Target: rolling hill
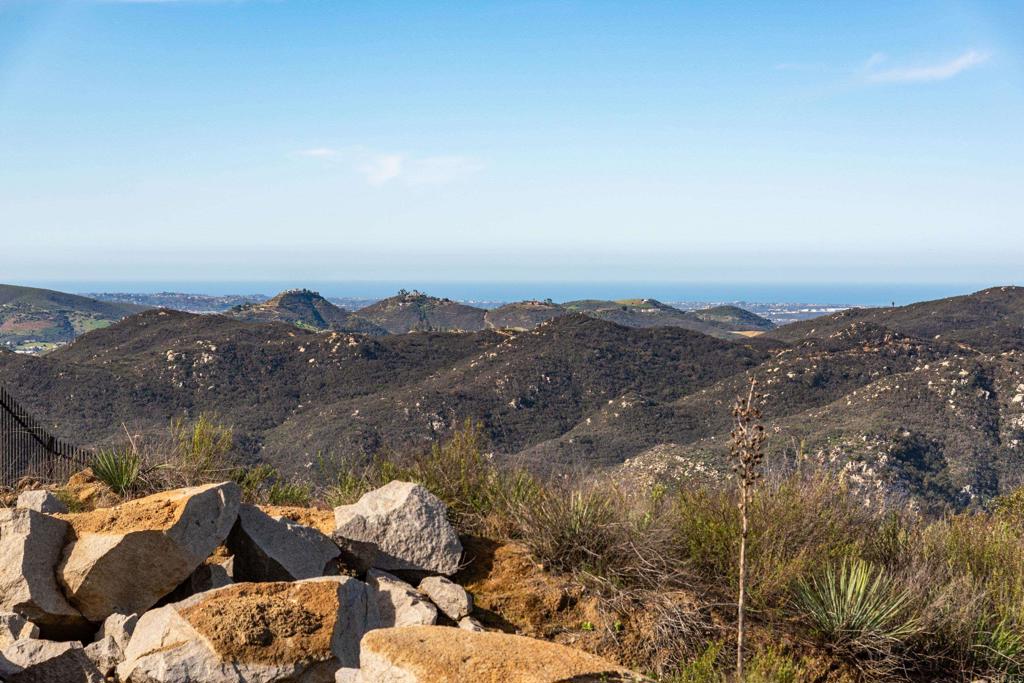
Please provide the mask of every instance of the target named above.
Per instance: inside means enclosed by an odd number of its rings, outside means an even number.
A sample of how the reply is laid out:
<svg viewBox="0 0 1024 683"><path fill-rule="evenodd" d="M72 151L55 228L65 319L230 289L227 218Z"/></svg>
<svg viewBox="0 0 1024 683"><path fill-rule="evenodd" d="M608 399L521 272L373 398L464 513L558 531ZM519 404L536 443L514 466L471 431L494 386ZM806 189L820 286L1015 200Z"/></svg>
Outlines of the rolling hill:
<svg viewBox="0 0 1024 683"><path fill-rule="evenodd" d="M478 331L484 329L484 310L456 302L449 299L433 297L414 290L410 292L403 290L396 295L382 300L356 311L357 315L386 330L391 334L402 334L415 331L424 332L455 332Z"/></svg>
<svg viewBox="0 0 1024 683"><path fill-rule="evenodd" d="M40 342L45 344L66 343L85 332L106 326L129 315L142 311L145 307L130 304L106 302L51 290L0 284L0 345L15 347L26 342Z"/></svg>
<svg viewBox="0 0 1024 683"><path fill-rule="evenodd" d="M895 308L850 309L831 315L790 324L771 332L772 337L788 341L811 337L825 337L855 323L873 323L911 336L957 342L979 350L994 352L1013 350L1024 350L1024 287L1003 286L990 288L968 295L918 303Z"/></svg>
<svg viewBox="0 0 1024 683"><path fill-rule="evenodd" d="M0 381L61 436L86 444L121 439L122 423L140 434L160 434L171 417L209 412L235 426L239 445L250 457L314 477L317 457L367 457L381 449L420 450L468 417L482 422L495 454L551 473L572 469L620 470L622 481L726 476L731 402L755 380L761 390L770 468L808 466L836 468L866 498L902 495L927 510L976 505L1024 480L1024 355L1018 347L1024 289L999 288L968 296L879 311L861 311L784 327L754 338L720 338L680 327L628 327L590 315L608 307L587 302L588 314L567 312L556 304L535 302L504 313L493 329L462 333L426 332L382 336L302 329L291 322L251 322L224 316L199 316L162 310L145 312L82 336L76 343L39 358L0 353ZM522 332L509 329L524 309L537 317L560 314ZM617 305L626 316L676 315L670 312L645 314L630 308L659 307L642 302ZM743 316L731 311L715 311L719 324L734 327Z"/></svg>
<svg viewBox="0 0 1024 683"><path fill-rule="evenodd" d="M303 289L285 290L265 302L240 304L224 312L227 317L253 322L283 322L314 331L356 332L373 335L381 335L388 334L387 330L362 317L333 304L316 292Z"/></svg>
<svg viewBox="0 0 1024 683"><path fill-rule="evenodd" d="M732 306L721 306L697 312L686 312L653 299L631 299L618 301L584 300L567 302L561 305L568 311L578 312L600 319L632 327L672 326L701 332L722 338L735 338L738 331L762 331L771 329L775 326L769 321L754 314Z"/></svg>
<svg viewBox="0 0 1024 683"><path fill-rule="evenodd" d="M485 315L485 324L491 329L507 329L517 331L523 331L531 329L547 321L564 315L568 315L572 312L560 304L549 301L528 300L506 304L500 307L487 311Z"/></svg>

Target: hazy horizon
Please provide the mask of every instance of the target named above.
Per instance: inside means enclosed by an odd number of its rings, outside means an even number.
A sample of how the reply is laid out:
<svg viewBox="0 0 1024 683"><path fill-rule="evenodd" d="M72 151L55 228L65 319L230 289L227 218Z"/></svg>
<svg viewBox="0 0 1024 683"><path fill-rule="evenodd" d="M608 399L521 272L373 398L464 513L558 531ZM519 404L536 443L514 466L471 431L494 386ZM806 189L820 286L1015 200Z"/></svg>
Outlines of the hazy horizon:
<svg viewBox="0 0 1024 683"><path fill-rule="evenodd" d="M554 300L653 298L665 301L692 302L809 303L807 304L885 306L894 302L898 305L971 293L988 287L1014 285L1010 282L946 283L909 284L905 283L763 283L668 282L660 281L536 281L532 282L407 280L335 281L289 279L285 280L199 281L167 280L81 280L77 281L29 280L2 283L44 288L81 294L98 293L147 293L170 292L213 295L273 295L288 289L304 288L314 290L327 297L378 299L394 295L400 289L419 290L430 295L464 301L501 302L550 298Z"/></svg>

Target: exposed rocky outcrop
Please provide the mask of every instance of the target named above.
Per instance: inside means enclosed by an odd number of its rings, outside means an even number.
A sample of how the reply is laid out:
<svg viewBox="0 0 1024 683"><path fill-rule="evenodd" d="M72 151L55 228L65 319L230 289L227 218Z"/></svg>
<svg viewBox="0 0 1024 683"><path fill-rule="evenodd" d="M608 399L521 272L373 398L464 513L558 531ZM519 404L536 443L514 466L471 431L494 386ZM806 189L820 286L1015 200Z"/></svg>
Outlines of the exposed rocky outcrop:
<svg viewBox="0 0 1024 683"><path fill-rule="evenodd" d="M0 651L0 679L8 683L103 683L103 677L86 655L80 642L59 642L29 639L17 641Z"/></svg>
<svg viewBox="0 0 1024 683"><path fill-rule="evenodd" d="M151 607L188 577L227 536L238 515L240 492L236 484L225 483L171 491L128 502L113 508L70 516L72 540L64 550L58 576L68 598L90 621L100 622L115 613L140 613Z"/></svg>
<svg viewBox="0 0 1024 683"><path fill-rule="evenodd" d="M464 588L446 578L434 576L423 579L419 585L419 590L423 593L448 617L455 622L471 614L473 608L472 597Z"/></svg>
<svg viewBox="0 0 1024 683"><path fill-rule="evenodd" d="M369 596L367 621L370 629L394 626L421 625L432 625L437 623L438 613L437 607L429 601L428 597L394 576L380 570L371 569L367 574L368 596Z"/></svg>
<svg viewBox="0 0 1024 683"><path fill-rule="evenodd" d="M31 639L39 637L39 628L18 614L11 612L5 613L0 613L0 649L5 647L18 640Z"/></svg>
<svg viewBox="0 0 1024 683"><path fill-rule="evenodd" d="M70 682L175 683L182 680L209 683L363 683L406 681L553 681L575 676L572 681L617 680L622 670L598 658L549 643L487 632L473 615L473 596L443 575L457 571L463 550L442 502L419 485L395 481L334 512L334 532L355 565L341 568L356 575L337 575L339 546L321 531L296 519L328 529L330 511L269 509L240 504L238 487L230 483L174 490L85 513L54 516L26 508L0 510L0 547L5 561L0 567L0 601L9 612L0 613L0 681L6 683ZM417 578L418 588L380 566Z"/></svg>

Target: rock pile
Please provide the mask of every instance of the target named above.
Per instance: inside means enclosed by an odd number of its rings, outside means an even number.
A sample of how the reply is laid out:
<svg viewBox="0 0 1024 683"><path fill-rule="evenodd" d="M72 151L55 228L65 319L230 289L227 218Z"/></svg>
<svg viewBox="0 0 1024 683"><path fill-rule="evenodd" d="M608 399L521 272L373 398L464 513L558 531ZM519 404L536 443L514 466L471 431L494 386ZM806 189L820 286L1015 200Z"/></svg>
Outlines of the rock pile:
<svg viewBox="0 0 1024 683"><path fill-rule="evenodd" d="M596 657L550 643L485 631L472 616L473 598L449 577L460 567L462 548L442 502L419 485L394 482L334 511L334 525L303 522L324 517L242 504L236 484L224 483L169 491L85 513L70 514L46 492L31 492L18 497L19 507L0 510L0 682L9 683L36 681L167 683L179 681L239 682L364 683L447 681L588 681L639 680L630 673Z"/></svg>

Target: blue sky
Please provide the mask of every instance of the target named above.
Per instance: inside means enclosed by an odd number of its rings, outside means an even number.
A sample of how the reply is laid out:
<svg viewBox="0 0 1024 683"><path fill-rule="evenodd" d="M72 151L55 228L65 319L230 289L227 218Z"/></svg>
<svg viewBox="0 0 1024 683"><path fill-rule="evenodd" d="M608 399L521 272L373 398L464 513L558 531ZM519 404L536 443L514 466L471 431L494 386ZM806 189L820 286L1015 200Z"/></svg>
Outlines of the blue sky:
<svg viewBox="0 0 1024 683"><path fill-rule="evenodd" d="M599 2L341 2L333 0L0 1L0 281L405 281L510 280L1005 283L1024 279L1024 3L878 2L838 3Z"/></svg>

